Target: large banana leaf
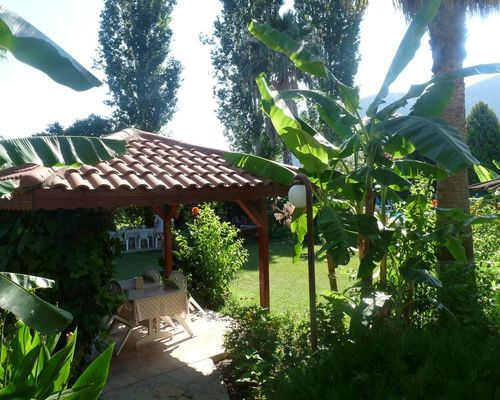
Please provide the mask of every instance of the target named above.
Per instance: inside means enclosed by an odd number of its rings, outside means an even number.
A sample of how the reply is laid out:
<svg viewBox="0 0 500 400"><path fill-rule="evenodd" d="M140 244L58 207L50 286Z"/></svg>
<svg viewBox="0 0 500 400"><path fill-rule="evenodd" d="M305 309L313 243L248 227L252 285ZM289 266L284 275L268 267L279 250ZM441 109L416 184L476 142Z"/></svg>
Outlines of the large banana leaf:
<svg viewBox="0 0 500 400"><path fill-rule="evenodd" d="M370 175L381 185L397 191L401 191L410 188L411 184L408 180L402 177L391 169L381 167L377 167L370 171Z"/></svg>
<svg viewBox="0 0 500 400"><path fill-rule="evenodd" d="M462 140L458 132L455 128L451 127L441 120L416 116L402 116L378 124L378 129L385 131L389 138L395 135L399 135L409 140L422 155L438 163L448 171L453 172L463 169L478 162L471 153L469 148Z"/></svg>
<svg viewBox="0 0 500 400"><path fill-rule="evenodd" d="M257 175L269 178L276 182L286 185L291 185L296 173L287 168L281 164L258 156L234 152L224 152L223 158L231 164L250 172L254 173Z"/></svg>
<svg viewBox="0 0 500 400"><path fill-rule="evenodd" d="M7 272L0 272L0 274L8 278L13 282L26 289L31 290L43 288L52 288L56 282L53 280L37 276L22 274Z"/></svg>
<svg viewBox="0 0 500 400"><path fill-rule="evenodd" d="M451 80L445 80L430 86L424 94L420 96L412 108L411 114L424 117L441 117L448 103L455 91L455 82Z"/></svg>
<svg viewBox="0 0 500 400"><path fill-rule="evenodd" d="M399 176L407 178L415 178L420 175L431 178L439 180L446 178L448 175L445 170L435 165L429 164L421 161L413 160L397 160L393 162L393 169Z"/></svg>
<svg viewBox="0 0 500 400"><path fill-rule="evenodd" d="M497 173L481 165L474 165L473 167L475 172L481 183L488 182L492 180L496 179L500 176Z"/></svg>
<svg viewBox="0 0 500 400"><path fill-rule="evenodd" d="M267 25L252 21L249 26L249 32L255 37L271 49L281 53L288 57L298 69L316 76L329 79L335 82L338 86L339 94L348 110L352 112L359 109L359 94L357 90L344 84L332 74L321 59L314 55L306 49L303 43L299 43L271 27Z"/></svg>
<svg viewBox="0 0 500 400"><path fill-rule="evenodd" d="M286 90L279 92L279 95L283 100L294 99L301 97L316 103L321 118L326 122L328 126L342 137L346 139L350 137L353 133L353 126L357 123L357 119L347 110L338 103L331 97L319 91L307 90Z"/></svg>
<svg viewBox="0 0 500 400"><path fill-rule="evenodd" d="M345 209L329 207L323 207L319 212L318 224L319 228L323 235L326 243L322 247L321 252L326 251L330 253L336 265L344 265L348 264L351 255L350 248L357 248L358 234L358 228L355 216Z"/></svg>
<svg viewBox="0 0 500 400"><path fill-rule="evenodd" d="M465 215L460 221L451 223L444 226L438 229L423 236L422 240L429 242L433 241L444 242L448 241L449 237L453 237L460 233L467 227L472 225L487 224L492 223L497 224L500 219L500 216L494 215L472 216ZM452 213L455 210L451 210ZM438 208L438 212L440 211Z"/></svg>
<svg viewBox="0 0 500 400"><path fill-rule="evenodd" d="M374 116L379 106L388 94L390 86L413 58L420 46L421 39L425 32L428 25L434 18L441 4L442 0L424 0L407 30L392 61L383 83L378 93L368 108L367 113L368 116Z"/></svg>
<svg viewBox="0 0 500 400"><path fill-rule="evenodd" d="M53 334L61 331L66 328L72 319L72 315L68 312L57 307L41 299L2 275L0 275L0 308L10 312L29 326L45 334Z"/></svg>
<svg viewBox="0 0 500 400"><path fill-rule="evenodd" d="M299 121L295 118L283 99L279 98L279 93L270 87L263 75L261 75L257 78L257 82L262 98L262 107L264 111L270 118L274 127L284 143L303 165L305 170L312 174L318 174L327 169L329 161L329 150L311 134L305 130Z"/></svg>
<svg viewBox="0 0 500 400"><path fill-rule="evenodd" d="M439 98L439 100L426 96L422 96L427 98L419 101L426 103L430 102L434 102L434 106L440 112L447 105L450 86L443 86L452 82L454 79L468 77L476 75L500 73L500 63L493 63L491 64L481 64L438 75L426 82L421 84L411 86L409 90L404 96L385 107L377 113L377 119L384 120L392 115L399 109L407 105L409 99L419 98L426 90L429 94L431 93ZM443 88L447 93L439 93ZM417 111L413 114L420 115ZM430 108L425 107L425 109L430 110Z"/></svg>
<svg viewBox="0 0 500 400"><path fill-rule="evenodd" d="M8 50L20 61L40 70L45 73L55 81L78 91L82 91L101 85L100 81L61 48L45 35L29 23L19 16L0 5L0 48L4 48Z"/></svg>
<svg viewBox="0 0 500 400"><path fill-rule="evenodd" d="M15 188L15 187L12 181L11 180L8 180L4 181L0 181L0 197L2 197L11 193L12 193Z"/></svg>
<svg viewBox="0 0 500 400"><path fill-rule="evenodd" d="M249 25L248 29L250 33L264 44L271 49L281 53L288 57L294 64L298 68L303 71L319 77L326 78L331 75L324 63L321 59L314 55L305 48L303 44L298 43L292 39L271 27L253 20Z"/></svg>
<svg viewBox="0 0 500 400"><path fill-rule="evenodd" d="M103 139L90 137L76 136L42 136L40 137L34 137L0 140L0 166L13 165L21 165L27 163L33 163L47 166L60 165L85 164L94 164L101 161L118 157L126 153L126 142L121 140L111 139Z"/></svg>
<svg viewBox="0 0 500 400"><path fill-rule="evenodd" d="M412 282L423 283L431 287L438 288L442 288L442 282L437 278L431 274L428 270L416 268L408 267L403 267L398 269L404 279Z"/></svg>

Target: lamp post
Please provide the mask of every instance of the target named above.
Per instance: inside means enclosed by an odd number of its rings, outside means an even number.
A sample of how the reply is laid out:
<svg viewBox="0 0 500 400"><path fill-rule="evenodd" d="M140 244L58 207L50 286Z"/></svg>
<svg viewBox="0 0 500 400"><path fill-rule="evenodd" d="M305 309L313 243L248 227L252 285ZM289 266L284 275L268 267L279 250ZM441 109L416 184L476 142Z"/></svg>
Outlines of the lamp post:
<svg viewBox="0 0 500 400"><path fill-rule="evenodd" d="M309 179L306 175L299 173L294 177L294 184L290 189L288 195L289 200L296 208L306 208L307 228L308 262L309 295L310 313L310 325L311 333L310 338L312 351L316 351L318 346L317 329L315 275L314 244L313 209L312 208L312 187Z"/></svg>

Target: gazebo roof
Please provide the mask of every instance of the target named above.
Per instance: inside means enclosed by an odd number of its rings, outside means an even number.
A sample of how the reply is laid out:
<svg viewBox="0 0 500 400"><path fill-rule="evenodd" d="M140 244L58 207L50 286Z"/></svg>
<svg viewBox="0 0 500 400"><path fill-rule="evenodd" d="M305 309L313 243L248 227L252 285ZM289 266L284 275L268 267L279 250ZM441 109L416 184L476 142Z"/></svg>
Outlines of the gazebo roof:
<svg viewBox="0 0 500 400"><path fill-rule="evenodd" d="M222 151L188 144L162 136L133 129L127 129L105 137L127 140L128 154L93 166L83 165L77 168L71 167L45 167L33 164L10 168L0 171L0 180L12 180L17 188L11 199L0 199L0 209L19 209L17 210L72 208L94 208L98 207L111 208L131 205L150 206L218 200L223 201L248 200L285 195L288 188L266 178L258 177L233 166L224 161Z"/></svg>

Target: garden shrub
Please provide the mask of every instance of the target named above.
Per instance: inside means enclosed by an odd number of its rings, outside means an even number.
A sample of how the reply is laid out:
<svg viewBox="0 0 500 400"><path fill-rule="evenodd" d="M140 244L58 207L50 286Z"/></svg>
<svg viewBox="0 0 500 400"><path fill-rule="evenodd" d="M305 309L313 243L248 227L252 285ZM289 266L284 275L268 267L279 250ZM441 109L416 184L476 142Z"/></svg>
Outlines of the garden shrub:
<svg viewBox="0 0 500 400"><path fill-rule="evenodd" d="M304 360L308 353L307 332L307 326L301 321L296 321L289 315L272 315L266 310L256 305L241 307L233 305L228 311L233 319L230 330L225 334L224 345L227 356L231 359L237 381L239 395L240 399L251 399L262 398L264 390L281 371Z"/></svg>
<svg viewBox="0 0 500 400"><path fill-rule="evenodd" d="M487 335L474 330L464 329L423 328L402 330L386 324L383 329L372 331L360 341L347 341L341 345L334 346L309 359L307 365L293 366L285 370L266 389L266 398L271 400L330 399L354 400L401 399L409 400L432 399L500 399L500 370L498 366L500 359L500 337Z"/></svg>
<svg viewBox="0 0 500 400"><path fill-rule="evenodd" d="M500 266L500 248L498 245L498 239L500 235L500 223L497 221L489 223L477 225L473 226L474 250L474 254L476 263L485 263L492 266L494 265L498 267ZM496 215L500 214L500 196L491 195L480 199L473 199L471 206L471 214L476 215Z"/></svg>
<svg viewBox="0 0 500 400"><path fill-rule="evenodd" d="M482 307L484 315L489 323L493 325L493 329L500 331L500 249L498 242L500 235L500 223L496 221L491 223L477 225L473 226L474 250L476 265L476 277L479 301ZM500 212L499 208L500 200L498 195L490 195L482 198L473 200L471 206L471 213L475 215L498 215Z"/></svg>
<svg viewBox="0 0 500 400"><path fill-rule="evenodd" d="M209 205L205 205L200 208L193 206L194 221L186 223L186 232L177 232L175 237L178 263L188 279L189 288L195 298L205 306L217 308L223 306L229 292L229 284L246 261L248 257L248 253L243 244L243 240L238 238L238 229L227 222L222 222Z"/></svg>
<svg viewBox="0 0 500 400"><path fill-rule="evenodd" d="M292 366L304 365L311 355L309 321L306 315L272 314L267 310L255 305L243 307L232 304L227 311L233 319L229 330L225 337L224 344L226 353L231 360L235 376L238 381L239 396L251 399L264 397L264 393L274 386L273 381ZM317 327L319 348L326 349L344 342L349 339L348 330L348 324L342 309L342 296L332 294L319 303L317 309Z"/></svg>
<svg viewBox="0 0 500 400"><path fill-rule="evenodd" d="M91 342L101 329L101 321L104 316L110 314L116 299L108 292L106 284L113 278L113 248L118 247L109 239L108 232L111 225L110 214L102 210L94 209L21 212L0 212L0 270L35 275L55 280L55 287L48 291L39 290L38 295L48 301L70 312L74 318L70 329L79 326L79 340L84 346L80 348L82 352L87 352Z"/></svg>

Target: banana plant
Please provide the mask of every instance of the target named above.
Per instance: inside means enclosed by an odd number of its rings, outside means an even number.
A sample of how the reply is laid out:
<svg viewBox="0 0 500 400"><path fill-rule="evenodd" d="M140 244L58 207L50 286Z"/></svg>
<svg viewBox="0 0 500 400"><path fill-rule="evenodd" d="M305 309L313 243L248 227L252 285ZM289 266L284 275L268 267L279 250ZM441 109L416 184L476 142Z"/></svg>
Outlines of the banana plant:
<svg viewBox="0 0 500 400"><path fill-rule="evenodd" d="M62 331L69 325L73 318L70 313L51 304L45 301L32 292L37 289L53 287L54 282L52 280L34 276L5 272L0 272L0 309L10 312L29 326L47 335L54 334Z"/></svg>
<svg viewBox="0 0 500 400"><path fill-rule="evenodd" d="M0 50L8 51L20 61L33 67L45 73L56 82L78 91L87 90L102 84L95 76L80 64L64 50L36 28L17 14L0 5ZM107 139L80 137L65 137L55 136L47 137L0 140L0 169L13 165L20 165L26 163L35 163L47 166L81 164L85 163L90 164L109 159L125 154L126 150L126 143L122 141ZM16 188L11 181L1 180L0 185L0 196L7 196Z"/></svg>
<svg viewBox="0 0 500 400"><path fill-rule="evenodd" d="M33 67L43 72L55 81L78 91L84 91L102 84L92 73L87 70L65 51L31 24L15 13L9 10L4 6L0 5L0 49L8 50L15 57L20 61Z"/></svg>
<svg viewBox="0 0 500 400"><path fill-rule="evenodd" d="M42 71L56 82L78 91L83 91L102 85L99 80L53 41L21 17L0 5L0 51L8 51L20 61ZM126 141L83 137L69 137L53 136L4 140L0 140L0 170L8 167L31 163L49 166L84 164L91 164L121 156L126 153ZM12 276L0 275L0 307L15 314L19 318L44 333L63 330L73 318L70 314L44 301L19 284L27 281L11 281ZM11 180L0 179L0 198L12 195L16 188Z"/></svg>
<svg viewBox="0 0 500 400"><path fill-rule="evenodd" d="M412 179L422 175L431 179L441 179L456 171L478 163L455 129L439 118L454 90L454 78L479 74L500 72L500 64L479 65L441 75L421 84L412 86L405 95L393 103L385 104L384 100L389 92L390 86L413 58L428 25L437 13L442 0L425 0L422 4L402 40L378 94L368 108L366 118L361 117L358 91L343 84L327 68L323 62L307 50L306 46L291 39L270 27L252 20L249 26L250 33L268 47L287 56L296 67L306 73L332 81L336 84L339 97L335 98L319 91L302 89L276 91L262 73L256 80L262 96L261 109L267 114L284 143L301 163L300 170L309 177L314 186L315 206L317 210L317 224L325 240L320 253L326 253L336 265L346 265L357 249L360 261L358 276L365 291L370 291L374 272L379 262L382 276L388 249L394 235L384 216L379 221L375 216L375 199L379 197L383 209L387 201L401 201L400 193L412 186ZM285 166L247 154L228 153L224 159L237 166L290 186L296 173ZM320 117L344 141L338 146L329 142L317 131L297 115L293 114L287 105L288 101L305 101L315 103ZM294 210L292 232L299 232L295 239L300 243L306 230L306 218L304 210ZM416 99L409 115L404 116L396 114L411 99ZM455 228L434 236L435 240L446 241L457 232ZM425 273L405 273L401 274L409 279L420 279L425 282L436 282L424 277ZM418 161L404 158L416 151L432 162ZM467 223L481 222L468 218ZM452 246L461 245L456 240ZM302 245L295 248L301 252Z"/></svg>
<svg viewBox="0 0 500 400"><path fill-rule="evenodd" d="M113 345L110 346L89 365L69 388L68 384L77 338L77 331L70 335L65 346L57 352L54 351L59 340L61 334L54 334L47 336L31 331L29 327L22 322L18 320L15 332L0 344L0 399L41 399L48 400L65 399L72 400L83 399L93 400L98 398L105 384L113 351Z"/></svg>

